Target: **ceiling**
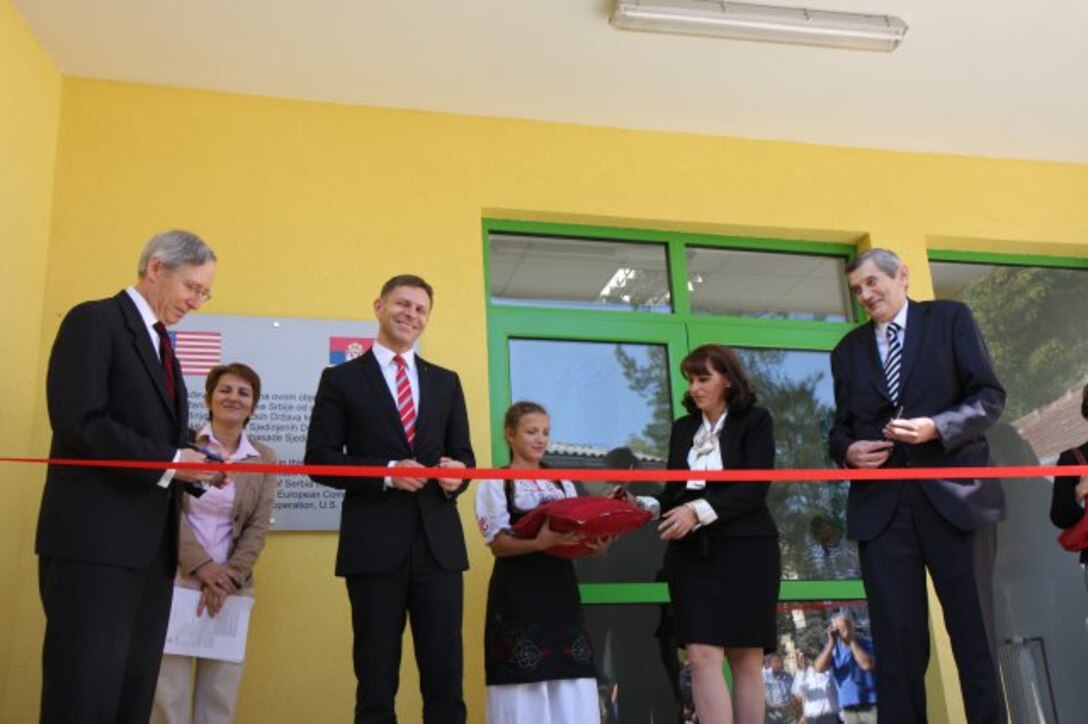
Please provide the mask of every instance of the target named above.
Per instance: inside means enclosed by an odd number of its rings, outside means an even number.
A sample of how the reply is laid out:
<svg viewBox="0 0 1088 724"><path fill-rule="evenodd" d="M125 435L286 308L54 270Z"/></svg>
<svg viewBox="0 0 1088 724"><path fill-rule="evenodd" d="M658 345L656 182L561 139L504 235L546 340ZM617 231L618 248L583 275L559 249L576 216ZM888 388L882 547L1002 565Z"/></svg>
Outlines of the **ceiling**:
<svg viewBox="0 0 1088 724"><path fill-rule="evenodd" d="M63 74L289 98L391 107L848 146L1088 163L1088 4L1082 0L960 0L911 2L907 0L778 0L784 4L898 15L911 27L901 48L888 54L617 31L608 24L611 0L14 0Z"/></svg>

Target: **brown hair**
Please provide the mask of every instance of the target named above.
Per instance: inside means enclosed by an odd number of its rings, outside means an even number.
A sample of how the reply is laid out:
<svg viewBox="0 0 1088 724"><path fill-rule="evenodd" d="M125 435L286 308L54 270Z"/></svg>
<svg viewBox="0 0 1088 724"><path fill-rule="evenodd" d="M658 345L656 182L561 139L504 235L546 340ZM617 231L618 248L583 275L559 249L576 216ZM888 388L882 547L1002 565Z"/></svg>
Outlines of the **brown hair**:
<svg viewBox="0 0 1088 724"><path fill-rule="evenodd" d="M213 367L207 375L205 385L205 402L210 399L221 378L228 373L239 377L246 381L251 387L253 392L253 406L251 413L256 409L261 393L261 381L259 376L250 366L237 362ZM209 422L212 418L212 414L209 406ZM250 418L248 416L243 424L247 424Z"/></svg>
<svg viewBox="0 0 1088 724"><path fill-rule="evenodd" d="M746 372L736 352L727 346L718 344L707 344L692 350L681 363L680 370L685 379L690 381L693 376L704 373L709 370L714 370L726 377L730 384L725 394L725 400L728 410L735 412L742 412L757 401L757 397ZM698 409L689 393L685 393L683 400L684 408L691 414L697 413Z"/></svg>
<svg viewBox="0 0 1088 724"><path fill-rule="evenodd" d="M529 401L519 401L512 404L507 410L504 416L504 432L515 433L522 418L527 415L532 414L539 414L548 415L547 410L541 405L537 403ZM514 455L512 448L508 443L508 450L511 462L513 461Z"/></svg>
<svg viewBox="0 0 1088 724"><path fill-rule="evenodd" d="M504 431L516 432L518 426L522 417L529 414L539 414L548 415L547 410L541 405L537 403L529 401L519 401L512 404L507 410L504 417Z"/></svg>
<svg viewBox="0 0 1088 724"><path fill-rule="evenodd" d="M433 288L421 276L410 274L401 274L391 278L383 284L380 293L380 298L384 298L395 289L403 286L419 288L424 290L427 294L433 308L434 302L434 297Z"/></svg>

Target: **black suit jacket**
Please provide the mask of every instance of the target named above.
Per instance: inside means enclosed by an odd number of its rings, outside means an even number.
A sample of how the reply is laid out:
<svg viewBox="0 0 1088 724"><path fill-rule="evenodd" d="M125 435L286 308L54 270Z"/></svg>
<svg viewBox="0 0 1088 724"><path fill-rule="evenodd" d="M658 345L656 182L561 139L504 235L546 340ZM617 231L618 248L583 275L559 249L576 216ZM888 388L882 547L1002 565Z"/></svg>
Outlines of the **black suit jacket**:
<svg viewBox="0 0 1088 724"><path fill-rule="evenodd" d="M917 467L985 466L991 463L985 433L999 418L1005 405L1005 391L994 372L984 340L968 308L963 303L942 300L930 302L909 302L900 381L900 400L905 418L930 417L935 421L939 439L918 445L897 444L884 467L910 468ZM836 406L835 420L829 435L829 454L841 465L845 465L847 447L856 440L882 440L882 429L897 411L890 399L875 338L874 323L870 322L848 333L833 350L831 360ZM926 496L947 521L966 531L999 521L1004 517L1004 494L998 482L979 479L917 481ZM879 534L889 522L899 498L902 481L852 481L848 501L848 537L857 540L870 540Z"/></svg>
<svg viewBox="0 0 1088 724"><path fill-rule="evenodd" d="M188 436L186 393L181 373L176 376L179 406L168 400L162 366L148 332L133 301L124 290L113 298L80 304L71 310L62 322L51 352L47 378L47 404L53 432L50 457L152 461L171 461ZM171 497L178 493L176 483L164 489L156 485L164 470L127 470L49 465L40 511L35 552L44 556L137 568L151 563L165 534L176 548L177 515L169 516Z"/></svg>
<svg viewBox="0 0 1088 724"><path fill-rule="evenodd" d="M669 482L659 497L662 513L696 498L704 497L719 518L712 524L700 529L683 541L695 546L702 537L774 536L779 532L766 502L770 484L766 482L708 482L703 491L688 490L683 482ZM772 416L765 408L752 406L742 412L729 412L719 436L723 466L725 470L748 469L770 469L774 467L775 453ZM669 446L668 469L688 470L687 458L695 435L702 423L702 414L690 414L676 420L672 427Z"/></svg>
<svg viewBox="0 0 1088 724"><path fill-rule="evenodd" d="M1073 475L1055 476L1052 492L1050 515L1052 523L1059 528L1069 528L1077 524L1085 515L1085 507L1076 501L1075 489L1080 480L1080 476ZM1076 457L1073 449L1062 451L1056 464L1066 466L1074 466L1080 464ZM1088 564L1088 548L1080 552L1080 561ZM1088 459L1088 441L1079 446L1081 453Z"/></svg>
<svg viewBox="0 0 1088 724"><path fill-rule="evenodd" d="M310 421L305 461L310 465L353 465L386 466L391 461L413 458L425 466L436 466L443 455L474 467L465 400L457 374L416 357L420 389L414 448L410 447L392 397L372 350L357 359L323 371ZM456 498L468 485L468 480L450 497L433 480L417 493L385 488L383 478L359 478L312 475L314 481L344 491L336 575L391 572L405 560L420 522L438 564L448 570L467 570L468 560Z"/></svg>

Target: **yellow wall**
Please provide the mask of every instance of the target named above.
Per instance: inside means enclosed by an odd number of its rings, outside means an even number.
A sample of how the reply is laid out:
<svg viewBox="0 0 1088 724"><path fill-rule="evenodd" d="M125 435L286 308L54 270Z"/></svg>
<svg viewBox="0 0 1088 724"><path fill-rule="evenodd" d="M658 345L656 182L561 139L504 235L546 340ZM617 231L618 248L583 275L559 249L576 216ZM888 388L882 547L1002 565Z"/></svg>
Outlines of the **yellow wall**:
<svg viewBox="0 0 1088 724"><path fill-rule="evenodd" d="M131 281L137 249L151 233L172 226L189 227L206 237L221 257L211 313L370 318L369 303L384 278L407 269L422 274L436 286L436 308L423 343L426 356L462 372L480 462L488 463L485 302L480 218L485 215L723 231L785 233L794 238L862 241L897 248L913 267L915 291L922 298L932 291L924 261L927 239L941 238L941 245L1076 254L1088 253L1088 166L869 151L284 101L69 78L65 79L43 327L43 361L61 314L77 301L109 294ZM241 704L240 722L333 721L349 717L354 685L350 664L351 635L344 586L333 575L334 534L274 534L258 569L258 599ZM489 561L472 530L471 504L462 504L473 560L466 587L466 686L472 722L482 719L482 616ZM36 653L13 663L24 679L35 680L42 619L37 607L23 606L16 621L15 650ZM402 678L402 720L418 721L419 702L409 648ZM30 720L37 708L34 687L4 690L15 721ZM33 589L29 522L23 531L18 587ZM946 645L940 647L932 682L956 690ZM956 719L956 701L946 713L936 691L931 690L935 720ZM32 522L38 500L26 499L15 517ZM46 427L38 405L34 424Z"/></svg>
<svg viewBox="0 0 1088 724"><path fill-rule="evenodd" d="M40 340L61 90L61 76L9 0L0 0L0 109L0 198L0 287L3 297L3 313L0 317L0 398L4 404L0 420L0 455L22 456L43 451L33 443L35 422L43 424L38 368ZM36 579L32 549L33 524L40 473L33 467L0 464L0 582L0 670L0 721L17 721L6 715L7 692L23 682L34 687L36 651L26 663L12 643L20 620L35 620Z"/></svg>

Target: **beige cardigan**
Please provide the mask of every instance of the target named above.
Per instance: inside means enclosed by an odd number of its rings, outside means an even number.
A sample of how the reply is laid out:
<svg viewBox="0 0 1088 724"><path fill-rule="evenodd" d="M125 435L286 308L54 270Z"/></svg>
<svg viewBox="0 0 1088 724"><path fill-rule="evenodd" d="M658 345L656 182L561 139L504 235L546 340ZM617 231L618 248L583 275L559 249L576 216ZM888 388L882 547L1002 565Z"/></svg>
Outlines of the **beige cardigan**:
<svg viewBox="0 0 1088 724"><path fill-rule="evenodd" d="M253 583L252 569L265 544L265 536L270 527L277 486L277 475L273 473L256 473L234 472L231 476L235 490L233 509L232 543L227 564L238 572L243 591L251 594ZM213 559L197 540L186 516L182 514L179 527L179 569L183 576L192 577L198 567ZM261 443L250 439L250 443L258 450L259 457L248 462L263 464L276 464L277 457L273 450ZM181 497L183 512L188 510L190 496L186 495ZM240 461L238 465L240 470L246 465L248 461Z"/></svg>

